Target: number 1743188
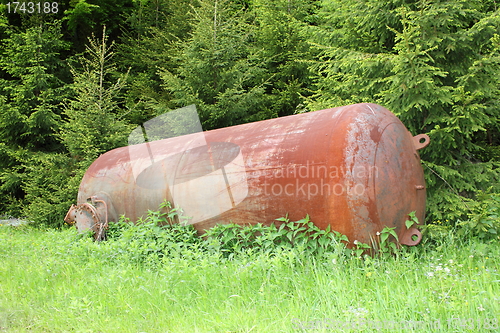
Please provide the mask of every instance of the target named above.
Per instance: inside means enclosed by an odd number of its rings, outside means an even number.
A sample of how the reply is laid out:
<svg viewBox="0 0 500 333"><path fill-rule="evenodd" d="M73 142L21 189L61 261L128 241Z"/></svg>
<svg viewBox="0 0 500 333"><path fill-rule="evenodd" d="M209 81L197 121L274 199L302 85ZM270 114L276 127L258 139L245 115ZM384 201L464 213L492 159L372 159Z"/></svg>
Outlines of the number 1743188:
<svg viewBox="0 0 500 333"><path fill-rule="evenodd" d="M35 13L40 14L54 14L58 13L59 9L59 4L56 2L9 2L6 4L8 13L12 13L35 14Z"/></svg>

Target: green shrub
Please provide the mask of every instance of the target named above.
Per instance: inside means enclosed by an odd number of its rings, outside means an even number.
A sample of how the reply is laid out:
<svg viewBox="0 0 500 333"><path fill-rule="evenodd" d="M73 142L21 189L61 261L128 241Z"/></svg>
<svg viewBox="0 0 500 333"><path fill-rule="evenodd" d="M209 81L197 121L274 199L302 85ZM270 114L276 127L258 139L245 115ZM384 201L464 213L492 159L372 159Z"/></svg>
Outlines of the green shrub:
<svg viewBox="0 0 500 333"><path fill-rule="evenodd" d="M343 247L342 242L348 242L347 237L329 229L323 230L320 229L310 221L309 216L297 221L291 221L286 217L277 219L280 225L272 224L267 226L260 223L253 225L244 226L235 224L217 225L206 232L205 238L211 248L214 248L226 255L248 251L248 250L266 252L273 252L279 249L299 249L306 254L311 255L319 255L329 252L335 251L339 246Z"/></svg>
<svg viewBox="0 0 500 333"><path fill-rule="evenodd" d="M468 215L469 219L466 221L460 221L456 224L459 227L458 234L470 238L477 237L482 240L500 240L500 193L494 193L479 191L477 195L477 200L474 202Z"/></svg>
<svg viewBox="0 0 500 333"><path fill-rule="evenodd" d="M59 228L64 225L63 218L76 197L80 180L83 173L75 170L74 164L74 160L63 154L47 153L38 153L33 155L25 161L25 171L22 177L22 188L25 193L25 203L22 213L31 221L40 226Z"/></svg>
<svg viewBox="0 0 500 333"><path fill-rule="evenodd" d="M145 219L139 219L135 224L123 217L117 223L110 223L109 228L106 233L106 239L116 247L117 252L127 252L130 260L135 262L156 264L167 258L178 257L192 257L194 253L204 253L218 256L229 259L242 255L263 254L273 255L285 251L294 251L307 257L349 256L361 258L365 254L383 257L397 255L402 247L399 243L395 228L385 228L379 233L371 245L366 244L355 241L350 248L346 247L349 242L348 237L328 228L324 230L319 228L310 220L309 216L297 221L291 221L286 217L276 219L277 223L266 225L260 223L253 225L225 224L218 224L208 230L200 237L194 227L183 223L182 210L172 208L170 203L164 202L159 209L167 212L149 211ZM411 219L407 223L408 228L418 221L412 212Z"/></svg>
<svg viewBox="0 0 500 333"><path fill-rule="evenodd" d="M118 222L109 224L109 228L106 233L106 239L114 243L118 248L125 249L129 254L131 261L138 262L158 262L166 256L177 256L186 251L192 250L196 250L202 241L197 232L191 225L185 225L168 222L168 214L157 211L149 211L147 217L143 219L139 219L136 223L132 223L129 219L122 217Z"/></svg>

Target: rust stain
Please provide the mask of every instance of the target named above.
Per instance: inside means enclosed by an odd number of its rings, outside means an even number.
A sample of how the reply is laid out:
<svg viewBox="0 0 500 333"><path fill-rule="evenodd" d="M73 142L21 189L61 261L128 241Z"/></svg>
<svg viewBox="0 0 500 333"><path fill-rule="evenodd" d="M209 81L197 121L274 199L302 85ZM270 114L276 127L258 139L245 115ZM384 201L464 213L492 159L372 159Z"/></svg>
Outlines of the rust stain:
<svg viewBox="0 0 500 333"><path fill-rule="evenodd" d="M351 241L370 242L385 226L395 227L401 241L411 245L417 244L421 237L417 229L406 230L404 223L413 210L421 222L424 218L426 190L418 151L430 142L427 135L413 137L395 115L383 107L373 104L357 104L225 128L201 133L197 133L115 149L100 156L88 169L80 186L77 205L70 209L66 219L76 222L78 229L93 228L94 224L103 223L107 213L109 221L114 221L122 214L135 221L166 200L183 209L193 225L201 232L217 223L238 223L242 224L273 223L275 219L287 215L293 220L301 219L308 213L313 222L321 228L328 227L347 235ZM102 203L91 209L92 203Z"/></svg>

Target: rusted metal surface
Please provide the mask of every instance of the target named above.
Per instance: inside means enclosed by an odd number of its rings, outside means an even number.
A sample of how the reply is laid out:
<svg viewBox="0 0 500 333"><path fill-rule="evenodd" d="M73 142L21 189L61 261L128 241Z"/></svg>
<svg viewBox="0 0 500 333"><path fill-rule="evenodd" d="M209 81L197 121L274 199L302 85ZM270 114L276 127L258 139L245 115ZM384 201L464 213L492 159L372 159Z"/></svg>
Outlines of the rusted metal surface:
<svg viewBox="0 0 500 333"><path fill-rule="evenodd" d="M413 137L397 117L383 107L373 104L352 105L257 122L115 149L100 156L87 170L79 189L78 202L68 213L67 221L76 221L78 229L87 229L116 220L122 214L133 220L145 215L149 209L156 209L164 199L183 209L193 225L201 232L218 223L237 223L241 224L270 223L288 213L290 220L298 220L309 214L312 221L321 228L329 227L348 236L350 240L368 243L385 227L395 227L401 243L414 246L420 242L421 234L415 227L407 230L404 223L410 212L415 211L420 222L424 220L426 190L418 151L429 143L428 135L422 134ZM94 206L94 212L84 205Z"/></svg>
<svg viewBox="0 0 500 333"><path fill-rule="evenodd" d="M108 226L108 209L106 201L98 199L96 196L90 196L86 202L71 206L64 219L68 223L76 223L78 230L92 230L94 233L94 238L99 241L103 239L105 234L105 230Z"/></svg>

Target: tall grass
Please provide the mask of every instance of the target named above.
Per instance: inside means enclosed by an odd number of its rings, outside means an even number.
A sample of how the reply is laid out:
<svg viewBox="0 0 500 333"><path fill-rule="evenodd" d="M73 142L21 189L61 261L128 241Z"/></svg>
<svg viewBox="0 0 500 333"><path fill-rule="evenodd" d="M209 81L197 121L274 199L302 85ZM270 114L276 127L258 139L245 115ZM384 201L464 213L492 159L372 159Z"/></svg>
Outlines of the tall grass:
<svg viewBox="0 0 500 333"><path fill-rule="evenodd" d="M130 236L125 243L119 236L97 244L88 237L78 235L74 229L41 231L29 228L0 227L0 331L13 332L329 332L391 331L418 332L497 332L500 313L499 243L461 242L454 239L452 234L436 243L423 245L383 258L348 256L342 251L332 250L316 255L307 254L299 248L278 248L274 251L254 251L247 249L229 257L223 251L199 249L200 245L186 246L162 255L156 251L143 252L147 246Z"/></svg>

